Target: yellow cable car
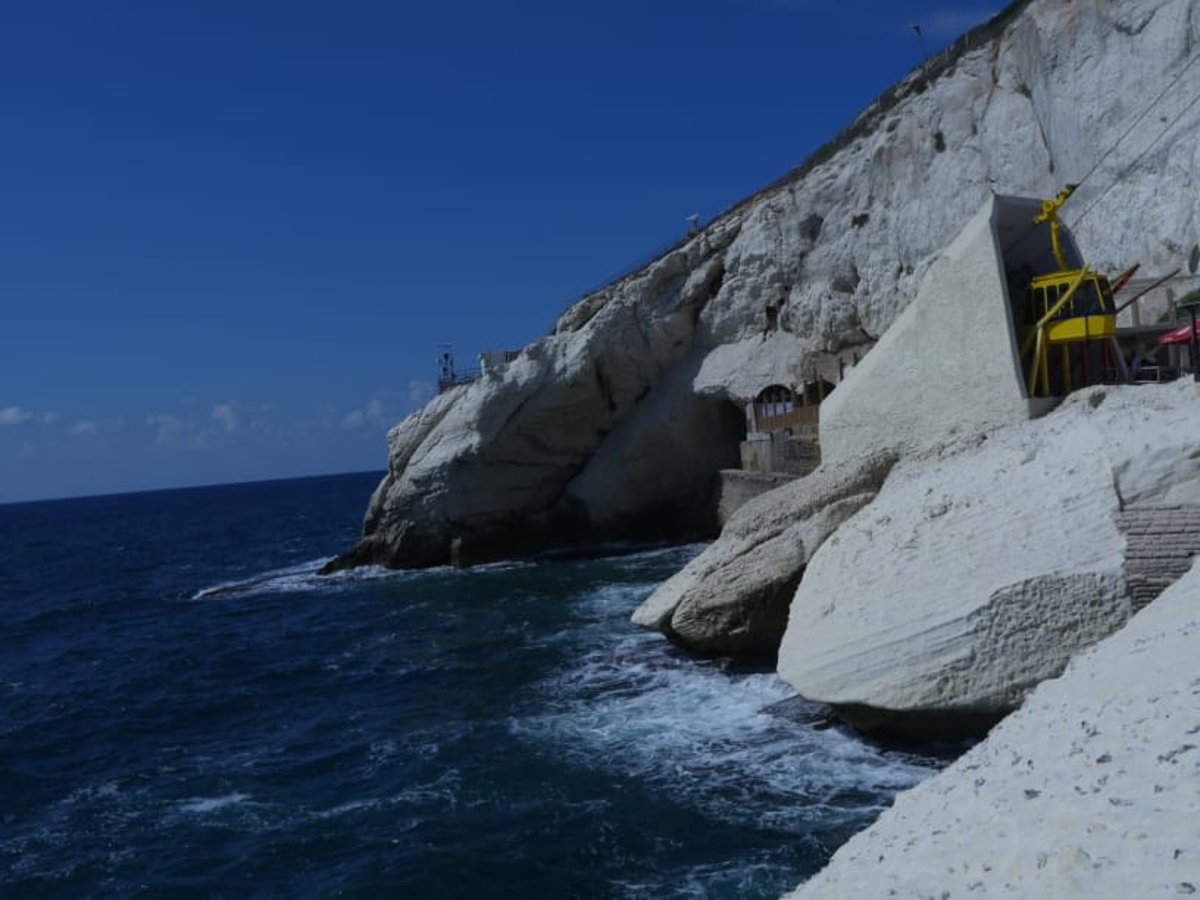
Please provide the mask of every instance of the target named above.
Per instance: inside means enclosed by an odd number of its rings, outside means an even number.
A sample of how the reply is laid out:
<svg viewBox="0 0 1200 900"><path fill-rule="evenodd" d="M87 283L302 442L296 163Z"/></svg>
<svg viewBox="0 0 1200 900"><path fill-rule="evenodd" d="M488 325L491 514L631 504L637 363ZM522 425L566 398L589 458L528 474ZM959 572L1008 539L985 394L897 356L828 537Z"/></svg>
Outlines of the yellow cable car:
<svg viewBox="0 0 1200 900"><path fill-rule="evenodd" d="M1057 212L1075 188L1069 187L1052 200L1043 201L1042 211L1033 221L1038 224L1049 222L1052 250L1058 269L1032 278L1025 293L1024 316L1025 333L1021 351L1022 358L1029 357L1028 388L1030 396L1051 396L1050 347L1057 344L1060 348L1056 385L1064 394L1072 390L1072 372L1078 365L1082 385L1091 384L1094 376L1103 374L1104 358L1095 359L1089 364L1091 341L1102 341L1100 354L1118 353L1112 345L1116 332L1116 313L1112 290L1108 279L1087 267L1069 268L1062 249ZM1073 344L1080 348L1072 354Z"/></svg>

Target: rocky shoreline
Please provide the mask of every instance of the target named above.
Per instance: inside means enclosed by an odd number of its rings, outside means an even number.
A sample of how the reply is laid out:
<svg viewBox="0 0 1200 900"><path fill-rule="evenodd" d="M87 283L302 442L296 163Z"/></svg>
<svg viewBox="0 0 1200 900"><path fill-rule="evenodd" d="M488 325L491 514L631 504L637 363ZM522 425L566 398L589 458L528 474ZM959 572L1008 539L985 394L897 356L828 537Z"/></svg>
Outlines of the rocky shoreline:
<svg viewBox="0 0 1200 900"><path fill-rule="evenodd" d="M800 695L829 704L860 729L935 737L986 727L1019 706L1028 690L1059 673L1073 654L1122 627L1141 604L1130 589L1128 552L1141 546L1122 531L1131 523L1163 522L1153 539L1158 547L1174 542L1175 576L1200 547L1200 522L1180 513L1164 521L1163 508L1200 511L1200 460L1193 437L1200 434L1200 391L1188 380L1166 385L1099 387L1076 393L1050 415L965 438L901 460L885 456L828 466L752 501L734 515L717 541L646 600L632 619L700 653L730 654L778 648L778 670Z"/></svg>
<svg viewBox="0 0 1200 900"><path fill-rule="evenodd" d="M1145 312L1153 318L1200 284L1199 107L1161 88L1183 84L1200 48L1200 17L1189 0L1135 0L1115 5L1036 0L1009 7L988 35L913 73L862 114L837 147L724 215L650 265L571 306L550 333L474 383L449 389L389 432L389 471L371 499L360 544L326 567L464 565L606 540L716 540L637 609L633 620L698 654L776 659L780 676L864 730L931 738L993 731L982 744L855 839L797 896L956 896L961 892L1126 896L1200 888L1197 857L1177 832L1195 801L1200 685L1193 652L1200 574L1187 568L1200 550L1200 392L1192 382L1076 390L1057 409L1031 394L1018 364L1013 309L979 300L1006 294L1021 262L1004 259L1029 217L1017 197L1052 197L1063 183L1079 180L1072 235L1093 267L1114 272L1137 260L1150 272L1180 271ZM822 465L743 504L719 527L716 472L737 466L750 404L769 385L840 382L821 411ZM1149 134L1125 150L1112 137Z"/></svg>

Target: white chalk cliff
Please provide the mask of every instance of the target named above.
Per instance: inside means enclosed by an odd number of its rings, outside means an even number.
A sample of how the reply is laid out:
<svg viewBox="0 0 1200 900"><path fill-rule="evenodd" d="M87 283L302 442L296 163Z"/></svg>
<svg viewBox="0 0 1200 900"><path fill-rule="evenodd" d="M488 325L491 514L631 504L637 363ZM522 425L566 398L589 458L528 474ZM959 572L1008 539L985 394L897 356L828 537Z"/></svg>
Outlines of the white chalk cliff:
<svg viewBox="0 0 1200 900"><path fill-rule="evenodd" d="M1200 142L1199 68L1200 14L1192 0L1130 0L1090 3L1036 0L1014 4L955 51L930 60L865 110L835 143L779 182L729 211L650 266L578 302L560 317L552 334L530 345L502 371L441 396L390 433L389 472L370 503L361 544L333 566L373 562L402 567L487 559L590 539L681 536L713 532L711 485L719 467L735 464L743 425L738 405L772 382L795 383L848 347L867 346L892 325L943 248L992 192L1050 197L1066 182L1083 182L1064 213L1086 258L1100 270L1116 271L1138 260L1149 273L1180 267L1194 282L1200 265Z"/></svg>

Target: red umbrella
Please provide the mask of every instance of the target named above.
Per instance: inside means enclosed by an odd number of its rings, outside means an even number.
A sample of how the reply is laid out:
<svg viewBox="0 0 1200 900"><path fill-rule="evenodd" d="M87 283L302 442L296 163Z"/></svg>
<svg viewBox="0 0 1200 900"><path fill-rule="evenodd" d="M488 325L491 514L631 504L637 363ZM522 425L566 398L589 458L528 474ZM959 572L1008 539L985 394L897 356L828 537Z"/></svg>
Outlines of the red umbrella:
<svg viewBox="0 0 1200 900"><path fill-rule="evenodd" d="M1186 324L1178 328L1159 337L1157 343L1161 345L1178 344L1186 344L1190 342L1193 331L1193 324ZM1195 333L1200 337L1200 326Z"/></svg>

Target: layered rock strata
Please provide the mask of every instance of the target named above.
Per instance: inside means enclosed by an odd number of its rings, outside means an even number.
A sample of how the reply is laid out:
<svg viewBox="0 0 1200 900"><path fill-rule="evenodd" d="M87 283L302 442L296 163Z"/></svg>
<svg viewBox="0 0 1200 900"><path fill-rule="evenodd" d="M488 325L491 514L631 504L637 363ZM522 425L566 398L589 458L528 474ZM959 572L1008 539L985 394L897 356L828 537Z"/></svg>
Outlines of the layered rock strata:
<svg viewBox="0 0 1200 900"><path fill-rule="evenodd" d="M1190 567L1194 558L1200 556L1200 502L1163 504L1147 503L1129 506L1119 515L1118 523L1126 539L1126 557L1127 575L1134 609L1140 609L1183 575Z"/></svg>
<svg viewBox="0 0 1200 900"><path fill-rule="evenodd" d="M872 826L843 845L825 869L788 897L792 898L861 897L1173 897L1200 892L1200 851L1194 839L1200 796L1200 570L1200 563L1140 613L1121 631L1078 657L1062 677L1047 682L983 741L940 774L904 794Z"/></svg>
<svg viewBox="0 0 1200 900"><path fill-rule="evenodd" d="M549 336L531 345L502 371L446 394L390 435L389 472L370 503L361 545L335 565L375 562L402 567L491 558L591 538L676 535L712 530L712 483L718 468L736 463L739 405L770 383L794 384L812 376L849 348L866 347L892 324L943 247L992 192L1051 197L1064 183L1083 181L1065 213L1086 259L1110 272L1141 260L1144 272L1185 271L1161 293L1180 295L1196 281L1200 258L1196 173L1200 168L1200 144L1191 139L1200 123L1200 79L1187 76L1200 44L1200 18L1190 0L1128 0L1119 4L1037 0L1011 6L991 31L913 72L864 111L833 146L775 185L734 208L653 264L570 307Z"/></svg>

